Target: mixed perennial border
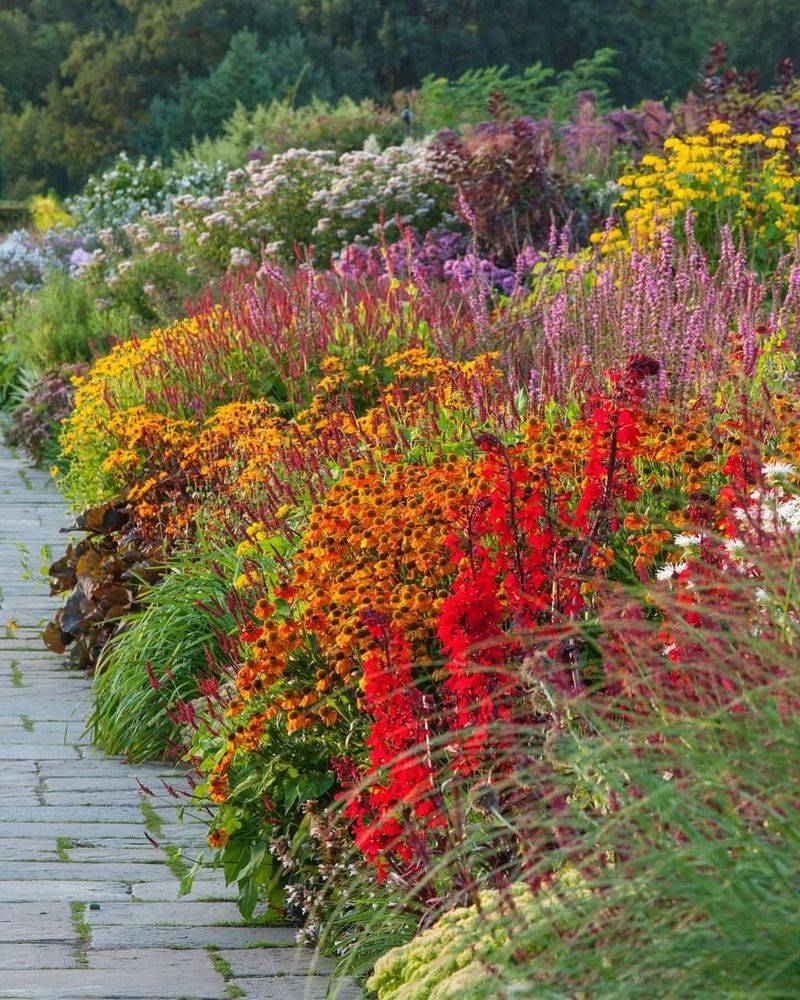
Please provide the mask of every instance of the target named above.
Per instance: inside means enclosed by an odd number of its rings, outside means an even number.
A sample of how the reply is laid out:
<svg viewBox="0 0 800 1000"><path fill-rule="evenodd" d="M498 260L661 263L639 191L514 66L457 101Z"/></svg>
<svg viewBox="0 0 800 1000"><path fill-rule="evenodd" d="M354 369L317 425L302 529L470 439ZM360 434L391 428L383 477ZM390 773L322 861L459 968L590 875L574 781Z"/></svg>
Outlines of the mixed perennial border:
<svg viewBox="0 0 800 1000"><path fill-rule="evenodd" d="M437 143L346 155L293 150L236 172L220 194L184 194L104 235L88 268L114 295L148 255L216 279L186 316L114 345L89 366L60 370L29 391L14 427L48 457L41 421L62 422L54 474L76 509L78 538L49 569L54 591L69 595L44 639L95 672L93 731L99 746L132 758L173 757L194 769L194 792L184 805L207 819L210 859L224 867L246 917L294 922L383 998L610 995L784 995L799 966L787 929L797 925L797 803L790 776L797 761L800 491L798 176L794 118L762 128L715 116L687 135L676 122L622 169L610 220L575 213L575 193L552 163L575 149L568 131L555 152L539 123L512 117L438 137ZM705 95L718 114L729 94Z"/></svg>

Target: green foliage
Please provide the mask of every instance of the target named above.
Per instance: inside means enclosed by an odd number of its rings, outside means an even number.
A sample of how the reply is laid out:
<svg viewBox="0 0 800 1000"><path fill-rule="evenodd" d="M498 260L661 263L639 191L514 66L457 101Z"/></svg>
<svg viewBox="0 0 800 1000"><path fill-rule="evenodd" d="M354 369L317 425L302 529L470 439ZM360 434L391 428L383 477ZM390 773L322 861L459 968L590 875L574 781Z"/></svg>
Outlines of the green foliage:
<svg viewBox="0 0 800 1000"><path fill-rule="evenodd" d="M94 354L106 352L114 339L128 336L130 332L130 317L125 313L112 309L102 309L93 294L91 287L84 281L73 279L63 272L52 272L39 291L31 295L9 323L9 349L21 366L44 372L68 363L91 360Z"/></svg>
<svg viewBox="0 0 800 1000"><path fill-rule="evenodd" d="M430 75L423 80L419 93L414 100L414 111L423 131L430 132L485 120L488 106L493 94L502 94L510 115L525 115L536 118L550 116L559 121L565 120L573 110L577 94L583 90L593 90L597 96L599 109L603 111L610 101L609 80L618 74L612 63L616 53L611 49L600 49L591 58L580 60L571 68L560 73L537 62L518 75L511 75L507 66L492 66L467 72L453 80Z"/></svg>
<svg viewBox="0 0 800 1000"><path fill-rule="evenodd" d="M164 711L177 698L188 700L197 697L197 679L207 668L205 650L218 650L217 629L232 629L232 618L224 611L218 619L211 618L206 609L221 601L226 591L226 572L233 574L237 561L233 553L224 549L175 555L163 580L145 594L142 608L127 616L120 631L107 646L95 677L93 694L94 704L90 725L95 742L109 754L122 754L134 762L161 756L170 741L177 741L178 729ZM168 669L173 676L157 691L148 681L147 664L156 664L161 675Z"/></svg>
<svg viewBox="0 0 800 1000"><path fill-rule="evenodd" d="M775 704L775 692L760 692L741 714L720 711L701 718L659 719L618 732L591 719L594 736L586 736L580 725L563 737L558 748L561 768L581 777L584 790L625 804L586 825L578 818L572 842L550 856L548 864L561 857L561 871L548 887L532 893L525 884L481 894L481 905L452 910L427 931L378 960L370 985L382 1000L492 1000L520 995L677 998L709 996L790 997L800 969L797 949L800 837L792 803L800 745L800 722ZM639 751L647 741L669 745L669 755ZM580 816L577 800L569 820ZM601 860L616 856L614 866Z"/></svg>
<svg viewBox="0 0 800 1000"><path fill-rule="evenodd" d="M168 154L172 149L185 147L192 139L217 134L225 121L238 106L248 109L294 95L300 86L306 92L314 73L310 71L311 63L302 38L298 35L274 42L261 49L257 35L246 28L234 35L223 59L208 75L199 79L184 78L169 99L158 95L151 103L146 124L139 134L141 145L161 154Z"/></svg>
<svg viewBox="0 0 800 1000"><path fill-rule="evenodd" d="M101 163L123 149L152 155L215 132L240 101L245 108L287 98L293 103L307 103L314 97L329 101L348 93L356 100L372 97L388 105L396 91L416 87L431 74L460 81L466 90L508 80L493 69L471 79L462 75L478 67L507 66L512 77L538 61L562 72L599 49L617 49L620 75L612 87L616 101L681 92L694 83L702 54L717 38L729 43L735 60L755 65L766 76L778 59L797 50L796 17L788 0L744 4L739 0L710 5L703 0L656 0L644 8L637 0L617 0L601 5L583 0L557 6L543 0L454 0L411 5L395 0L344 0L335 4L285 0L98 0L90 4L67 0L25 0L0 13L0 146L11 196L54 187L62 193L76 189ZM531 87L542 80L540 68L526 81Z"/></svg>
<svg viewBox="0 0 800 1000"><path fill-rule="evenodd" d="M112 307L112 311L131 317L130 323L141 335L156 326L168 323L184 314L186 301L196 296L201 290L205 282L219 276L218 272L194 268L188 271L184 263L168 250L131 258L128 269L117 274L108 285L103 286L103 295Z"/></svg>
<svg viewBox="0 0 800 1000"><path fill-rule="evenodd" d="M67 185L67 171L59 161L59 153L53 142L56 133L46 109L27 102L18 112L0 110L0 159L4 176L4 196L13 199L23 199L50 186L62 189Z"/></svg>
<svg viewBox="0 0 800 1000"><path fill-rule="evenodd" d="M27 203L23 201L0 200L0 235L7 231L23 226L29 221L30 215Z"/></svg>
<svg viewBox="0 0 800 1000"><path fill-rule="evenodd" d="M330 149L339 154L361 148L366 140L374 135L380 148L400 141L404 133L402 121L396 113L379 106L369 99L358 101L346 96L333 103L314 98L310 103L296 107L289 96L249 110L239 102L231 115L223 124L219 136L194 141L187 152L176 156L176 165L189 167L195 161L211 164L221 161L232 167L241 165L252 150L260 149L266 157L294 148Z"/></svg>

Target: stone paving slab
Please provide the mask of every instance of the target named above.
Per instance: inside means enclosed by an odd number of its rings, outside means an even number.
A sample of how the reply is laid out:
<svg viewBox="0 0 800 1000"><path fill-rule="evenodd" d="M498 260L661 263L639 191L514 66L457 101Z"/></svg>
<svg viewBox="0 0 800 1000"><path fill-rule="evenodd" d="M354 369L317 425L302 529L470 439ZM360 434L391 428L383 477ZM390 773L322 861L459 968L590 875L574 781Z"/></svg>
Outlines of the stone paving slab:
<svg viewBox="0 0 800 1000"><path fill-rule="evenodd" d="M11 762L23 760L80 760L80 755L74 747L68 746L46 746L38 747L25 744L6 744L0 746L0 761ZM0 816L0 823L6 817Z"/></svg>
<svg viewBox="0 0 800 1000"><path fill-rule="evenodd" d="M5 879L20 878L24 880L45 880L55 878L65 880L83 880L88 878L94 881L125 882L152 881L164 881L170 878L175 882L169 868L162 864L125 863L116 861L106 863L80 864L63 861L52 863L36 861L25 864L17 862L0 862L0 886Z"/></svg>
<svg viewBox="0 0 800 1000"><path fill-rule="evenodd" d="M140 949L161 948L165 947L173 949L217 947L230 949L236 946L261 945L284 947L293 947L297 932L291 928L262 928L227 926L183 926L161 925L150 927L115 925L113 926L92 926L92 950L97 951L131 946Z"/></svg>
<svg viewBox="0 0 800 1000"><path fill-rule="evenodd" d="M189 814L179 823L177 803L163 788L162 779L185 791L185 775L160 762L133 766L95 750L84 733L91 702L91 680L43 650L39 625L56 609L37 575L44 545L56 556L66 540L59 530L70 521L46 473L28 467L0 445L0 840L0 1000L218 1000L244 994L252 1000L311 1000L325 996L330 966L314 963L314 953L296 947L294 928L246 927L219 872L209 869L199 872L191 895L179 898L179 882L166 865L167 857L147 840L137 779L156 794L147 800L164 822L156 840L163 846L176 844L190 861L204 848L205 826ZM207 948L218 949L232 972L219 973ZM19 543L23 543L33 579L23 578ZM360 996L346 983L339 1000ZM4 628L10 617L20 626L11 632Z"/></svg>
<svg viewBox="0 0 800 1000"><path fill-rule="evenodd" d="M14 970L61 969L70 969L78 967L78 961L72 941L68 944L56 943L16 943L0 943L0 969L5 971Z"/></svg>
<svg viewBox="0 0 800 1000"><path fill-rule="evenodd" d="M66 903L36 903L12 902L0 906L0 942L6 943L11 942L35 943L52 941L66 943L74 950L75 933L69 907Z"/></svg>
<svg viewBox="0 0 800 1000"><path fill-rule="evenodd" d="M115 803L104 807L71 805L67 806L55 806L41 805L34 811L19 809L9 806L0 806L0 822L23 822L29 818L36 822L49 823L99 823L142 824L142 814L139 805L119 805ZM51 748L42 748L42 753L47 754Z"/></svg>
<svg viewBox="0 0 800 1000"><path fill-rule="evenodd" d="M130 846L147 846L149 842L146 837L143 823L82 824L78 822L70 823L38 823L30 821L24 824L0 822L0 847L5 839L18 839L24 828L24 834L35 840L51 840L55 835L72 840L105 843L108 847L110 841ZM197 830L189 829L179 826L165 826L157 841L163 844L172 844L200 849Z"/></svg>
<svg viewBox="0 0 800 1000"><path fill-rule="evenodd" d="M86 878L80 881L51 879L39 879L31 880L7 879L0 881L0 905L9 902L54 901L72 900L89 902L99 900L130 899L129 888L122 882L96 881Z"/></svg>
<svg viewBox="0 0 800 1000"><path fill-rule="evenodd" d="M5 1000L226 1000L229 995L225 981L213 969L193 968L191 972L166 967L160 968L133 968L123 974L115 969L80 969L64 971L38 970L34 975L30 972L4 972L0 981L0 999ZM290 1000L290 995L278 993L270 995L281 1000ZM254 990L245 993L252 997L267 996ZM200 959L208 959L207 954L200 952ZM298 1000L303 1000L302 994L296 994Z"/></svg>
<svg viewBox="0 0 800 1000"><path fill-rule="evenodd" d="M199 875L194 880L192 890L185 898L196 901L211 899L235 899L237 895L236 886L226 887L221 879ZM178 892L178 883L174 878L170 881L150 881L134 884L131 891L133 896L137 899L144 902L171 901L177 898Z"/></svg>
<svg viewBox="0 0 800 1000"><path fill-rule="evenodd" d="M360 1000L361 992L351 983L343 982L339 988L333 987L329 988L324 980L318 980L318 986L314 980L303 976L283 976L272 978L237 978L233 981L239 988L244 990L248 997L257 997L261 1000Z"/></svg>
<svg viewBox="0 0 800 1000"><path fill-rule="evenodd" d="M103 904L95 910L87 911L86 919L92 926L155 926L163 924L170 925L178 924L200 926L241 924L241 916L236 905L230 902L208 903L182 900L177 902L142 902L134 906L129 903L109 903Z"/></svg>
<svg viewBox="0 0 800 1000"><path fill-rule="evenodd" d="M267 948L236 950L221 950L220 955L234 968L239 976L253 976L322 975L331 973L333 963L329 960L315 956L313 952L306 948Z"/></svg>
<svg viewBox="0 0 800 1000"><path fill-rule="evenodd" d="M130 771L123 771L118 774L99 775L95 774L80 776L52 775L43 766L41 774L51 792L56 793L75 791L91 793L112 791L117 792L133 791L138 797L139 789L134 776ZM40 723L35 726L34 732L38 732L40 726L48 724Z"/></svg>
<svg viewBox="0 0 800 1000"><path fill-rule="evenodd" d="M42 942L59 942L68 946L71 952L75 953L75 932L71 919L57 920L44 916L31 920L12 924L8 923L0 923L0 943L5 944L13 943L27 945ZM2 982L4 971L0 971L0 982Z"/></svg>
<svg viewBox="0 0 800 1000"><path fill-rule="evenodd" d="M75 715L74 706L70 705L68 709L63 706L53 715L53 710L48 707L43 708L39 706L34 710L30 709L11 713L1 704L0 709L4 710L0 717L0 726L18 726L22 715L27 716L33 723L40 722L46 722L64 725L73 723Z"/></svg>
<svg viewBox="0 0 800 1000"><path fill-rule="evenodd" d="M63 725L55 731L40 733L38 726L34 729L25 729L21 725L16 727L8 726L7 730L9 734L9 740L15 745L35 745L42 749L50 747L62 747L67 746L73 748L86 742L85 737L82 741L79 733L71 729L68 735Z"/></svg>
<svg viewBox="0 0 800 1000"><path fill-rule="evenodd" d="M28 790L22 789L11 791L4 791L0 790L0 806L7 804L24 805L33 808L40 804L40 800L37 795L36 788Z"/></svg>
<svg viewBox="0 0 800 1000"><path fill-rule="evenodd" d="M10 838L6 840L0 840L0 861L17 860L21 861L42 860L58 860L56 841L32 841L28 840L20 841L14 838Z"/></svg>
<svg viewBox="0 0 800 1000"><path fill-rule="evenodd" d="M73 862L92 864L117 862L122 863L137 862L143 865L161 866L164 856L161 851L155 848L148 842L142 845L136 843L128 844L116 840L113 846L71 846L68 851L69 857Z"/></svg>
<svg viewBox="0 0 800 1000"><path fill-rule="evenodd" d="M126 784L111 788L107 787L101 790L83 790L75 789L63 790L51 791L49 787L44 790L45 805L54 806L71 804L77 806L99 806L108 802L111 795L119 804L132 806L139 808L139 794L137 788Z"/></svg>

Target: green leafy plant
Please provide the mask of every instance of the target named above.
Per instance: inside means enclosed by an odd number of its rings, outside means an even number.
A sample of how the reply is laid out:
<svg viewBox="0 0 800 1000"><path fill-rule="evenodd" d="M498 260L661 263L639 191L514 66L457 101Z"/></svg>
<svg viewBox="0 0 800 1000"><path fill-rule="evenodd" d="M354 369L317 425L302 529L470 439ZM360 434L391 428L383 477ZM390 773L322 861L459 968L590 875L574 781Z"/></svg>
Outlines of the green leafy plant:
<svg viewBox="0 0 800 1000"><path fill-rule="evenodd" d="M423 81L413 100L414 111L422 131L437 131L443 129L457 129L466 124L474 124L485 120L490 102L495 95L502 95L509 116L551 117L557 122L565 122L571 114L579 91L592 90L601 108L609 106L609 81L618 74L614 66L615 51L609 48L601 48L591 58L578 60L572 68L558 72L537 62L520 73L512 74L507 66L493 66L467 71L455 80L429 75Z"/></svg>
<svg viewBox="0 0 800 1000"><path fill-rule="evenodd" d="M224 609L224 597L238 561L233 551L222 549L175 552L162 580L142 596L139 609L122 618L118 632L105 648L94 682L94 701L90 724L94 741L108 753L125 755L131 762L162 756L167 747L179 739L180 729L165 711L175 699L190 701L198 696L197 680L208 670L208 655L219 649L219 634L233 627L233 619ZM170 676L163 689L153 686L148 675L148 666L154 663L162 676L167 670ZM219 617L210 616L211 607L219 609Z"/></svg>
<svg viewBox="0 0 800 1000"><path fill-rule="evenodd" d="M9 323L9 348L17 358L21 367L27 366L38 372L44 372L65 364L90 361L95 354L106 352L114 340L129 337L132 321L127 313L100 307L104 304L97 300L93 288L85 281L72 278L64 272L51 272L40 290L32 295Z"/></svg>

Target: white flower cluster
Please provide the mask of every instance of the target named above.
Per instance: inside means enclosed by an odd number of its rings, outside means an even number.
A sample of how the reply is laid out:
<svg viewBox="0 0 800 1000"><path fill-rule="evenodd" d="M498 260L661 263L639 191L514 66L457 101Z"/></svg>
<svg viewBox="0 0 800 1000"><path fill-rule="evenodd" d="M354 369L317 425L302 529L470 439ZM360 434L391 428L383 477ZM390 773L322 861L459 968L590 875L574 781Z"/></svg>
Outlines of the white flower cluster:
<svg viewBox="0 0 800 1000"><path fill-rule="evenodd" d="M745 532L751 527L756 528L759 532L777 536L788 532L795 535L800 534L800 495L791 482L796 472L795 465L786 461L773 461L765 464L762 470L765 480L769 485L764 489L753 490L749 495L746 507L735 509L735 514Z"/></svg>
<svg viewBox="0 0 800 1000"><path fill-rule="evenodd" d="M122 152L111 167L88 181L81 193L67 202L68 210L84 229L95 232L105 229L118 229L148 213L155 214L166 210L177 199L203 192L214 193L223 189L227 170L222 163L211 165L195 161L188 169L178 170L165 165L159 160L148 161L145 157L133 160Z"/></svg>
<svg viewBox="0 0 800 1000"><path fill-rule="evenodd" d="M244 266L266 254L292 262L297 248L313 247L315 261L325 264L348 243L375 239L383 225L390 230L397 222L427 230L442 220L443 191L434 178L428 150L424 145L411 143L377 152L364 150L338 156L331 150L291 149L264 161L252 160L246 167L228 172L223 192L182 193L172 199L169 211L157 214L149 210L123 229L137 253L154 253L164 249L178 254L187 268L211 262L221 269Z"/></svg>

